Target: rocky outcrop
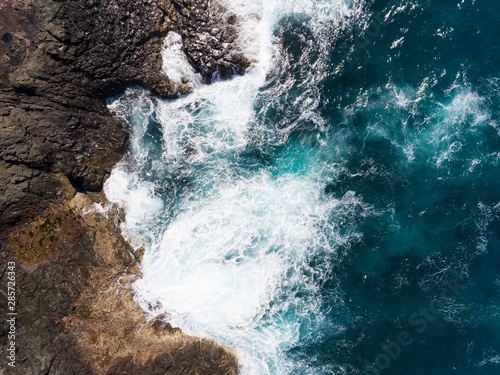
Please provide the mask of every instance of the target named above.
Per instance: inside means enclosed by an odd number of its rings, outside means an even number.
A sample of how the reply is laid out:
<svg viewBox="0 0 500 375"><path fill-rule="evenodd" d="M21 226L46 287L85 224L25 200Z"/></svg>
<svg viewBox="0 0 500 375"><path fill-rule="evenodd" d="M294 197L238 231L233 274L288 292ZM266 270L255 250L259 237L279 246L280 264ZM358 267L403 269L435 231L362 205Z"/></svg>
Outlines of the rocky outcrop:
<svg viewBox="0 0 500 375"><path fill-rule="evenodd" d="M0 173L6 183L0 187L0 223L15 222L29 214L25 210L33 210L40 196L44 198L57 194L57 184L52 180L53 174L62 173L78 190L99 189L104 177L121 157L128 133L119 122L111 116L105 105L105 98L118 93L128 84L141 84L164 96L174 96L176 92L170 81L161 71L161 57L159 53L163 29L171 27L172 20L168 16L168 9L163 10L151 1L140 5L135 2L62 1L11 0L2 10L14 25L18 20L17 27L6 25L0 32L11 34L13 39L1 42L10 46L3 60L9 62L0 73L2 80L0 92ZM24 59L20 66L17 49L22 44ZM27 31L23 30L27 17L34 21ZM19 209L8 209L14 205Z"/></svg>
<svg viewBox="0 0 500 375"><path fill-rule="evenodd" d="M5 365L6 353L2 352L1 374L83 374L119 375L123 374L236 374L238 366L235 354L213 341L184 335L180 329L173 328L160 316L149 322L144 312L134 301L131 283L140 276L137 260L129 245L122 239L113 223L119 223L122 214L119 208L105 203L107 209L102 211L96 202L106 202L102 193L80 193L70 200L74 190L69 184L64 187L67 200L51 207L41 215L12 230L7 240L14 251L18 269L17 323L16 342L16 369ZM2 324L2 337L6 336L7 324ZM2 351L8 346L2 341ZM0 271L4 276L5 264Z"/></svg>
<svg viewBox="0 0 500 375"><path fill-rule="evenodd" d="M94 229L90 231L98 238L93 241L96 255L104 266L94 268L91 273L88 286L74 303L69 314L61 322L66 332L79 333L73 337L77 345L90 360L94 373L110 375L127 374L237 374L237 360L233 352L211 340L201 339L185 335L179 328L173 328L162 315L148 322L144 312L134 301L131 283L139 277L140 271L124 245L119 243L119 239L109 234L113 231L106 227L110 223L98 212L92 212L92 203L88 197L78 196L72 202L75 211L85 216L85 222Z"/></svg>
<svg viewBox="0 0 500 375"><path fill-rule="evenodd" d="M183 35L185 54L207 83L218 77L227 78L235 73L243 73L250 63L235 47L237 18L215 2L206 0L5 0L0 5L0 181L0 290L4 295L7 261L15 261L17 272L17 361L15 370L5 366L6 328L5 320L0 323L0 374L236 374L238 369L235 354L211 341L190 337L171 327L160 317L151 323L133 300L130 284L139 273L136 256L119 234L120 211L111 207L107 214L91 211L95 203L106 199L99 193L106 176L121 158L128 136L126 129L109 113L105 102L108 97L119 94L129 85L140 85L163 97L174 98L187 91L185 83L173 83L161 70L162 61L160 52L163 39L171 29ZM5 319L6 298L0 304L1 319Z"/></svg>
<svg viewBox="0 0 500 375"><path fill-rule="evenodd" d="M216 1L196 0L172 0L178 11L178 20L175 29L184 37L183 49L191 64L202 76L208 84L215 78L227 79L235 73L242 74L250 65L251 61L242 54L235 43L238 37L238 32L237 28L238 18Z"/></svg>

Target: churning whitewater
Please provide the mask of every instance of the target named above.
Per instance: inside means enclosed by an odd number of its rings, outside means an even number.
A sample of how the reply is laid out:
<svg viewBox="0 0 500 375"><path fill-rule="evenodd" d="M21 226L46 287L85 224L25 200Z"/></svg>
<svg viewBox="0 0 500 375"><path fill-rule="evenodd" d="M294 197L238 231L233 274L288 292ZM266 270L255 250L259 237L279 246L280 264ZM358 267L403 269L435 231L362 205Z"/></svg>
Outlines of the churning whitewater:
<svg viewBox="0 0 500 375"><path fill-rule="evenodd" d="M174 101L161 101L138 89L131 89L108 107L132 127L131 154L113 173L105 186L108 200L121 203L127 209L126 234L136 247L146 244L147 250L143 262L143 278L135 284L140 302L146 309L148 302L160 302L172 324L191 334L211 337L238 350L246 374L289 373L296 367L283 353L323 319L319 311L318 280L327 277L324 270L312 268L309 263L317 255L334 258L338 245L357 238L356 234L340 233L332 216L337 216L339 220L357 207L368 213L369 209L350 191L341 199L333 199L322 194L326 184L321 175L327 170L332 171L320 157L322 150L297 142L284 149L272 165L263 165L257 156L283 144L298 122L306 122L321 129L324 121L316 110L319 100L315 81L325 68L325 57L320 52L306 89L297 100L298 119L288 119L284 128L271 128L263 122L263 112L273 107L280 107L280 96L291 82L273 83L282 77L283 58L273 41L278 20L296 13L316 20L315 42L319 42L344 17L355 9L339 1L334 4L273 1L265 3L227 3L227 8L239 15L243 40L240 44L244 52L256 61L244 76L203 86L181 51L182 38L172 31L167 37L163 54L165 73L176 82L187 76L194 93ZM325 142L318 138L310 142Z"/></svg>
<svg viewBox="0 0 500 375"><path fill-rule="evenodd" d="M127 210L122 232L136 249L144 246L143 277L135 283L138 303L152 314L165 313L171 323L190 334L212 338L237 350L244 374L406 374L495 374L500 363L498 296L500 292L500 276L494 265L498 263L500 200L497 195L499 185L500 131L498 124L499 75L480 62L492 55L484 48L459 62L450 49L458 43L498 47L489 39L467 40L454 25L466 15L484 14L474 21L484 36L491 27L488 5L474 2L392 1L306 0L224 1L224 5L239 18L241 52L255 61L245 74L204 86L182 51L182 37L171 31L164 42L164 71L175 83L188 79L193 92L175 100L160 100L141 88L130 88L120 97L109 100L109 109L130 128L131 136L127 153L105 184L106 197ZM464 285L464 293L441 300L439 314L426 322L418 314L452 279ZM393 354L399 333L406 332L412 344ZM430 47L415 55L418 42ZM484 295L476 289L480 284L490 291Z"/></svg>

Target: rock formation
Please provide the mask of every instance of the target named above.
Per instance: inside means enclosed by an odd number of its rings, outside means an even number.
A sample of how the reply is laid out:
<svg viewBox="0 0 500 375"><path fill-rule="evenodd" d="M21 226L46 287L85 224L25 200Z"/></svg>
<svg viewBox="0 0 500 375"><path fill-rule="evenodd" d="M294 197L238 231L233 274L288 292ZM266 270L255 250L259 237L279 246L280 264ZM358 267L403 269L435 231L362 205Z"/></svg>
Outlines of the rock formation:
<svg viewBox="0 0 500 375"><path fill-rule="evenodd" d="M127 130L110 113L105 104L106 98L121 93L128 85L140 85L163 97L173 98L186 90L169 80L161 70L162 62L160 52L163 39L171 29L183 36L185 53L195 68L209 84L214 77L227 78L236 73L242 74L250 62L234 46L237 18L211 0L5 0L0 5L0 166L0 276L1 292L5 294L5 273L7 262L15 260L17 269L17 360L15 370L5 366L6 349L5 298L1 301L0 362L2 374L236 374L238 369L234 353L212 341L190 337L171 327L161 317L151 322L133 301L130 284L139 274L138 260L120 234L118 227L122 215L117 207L109 208L107 215L94 210L95 204L106 200L101 191L104 179L121 157L127 140Z"/></svg>

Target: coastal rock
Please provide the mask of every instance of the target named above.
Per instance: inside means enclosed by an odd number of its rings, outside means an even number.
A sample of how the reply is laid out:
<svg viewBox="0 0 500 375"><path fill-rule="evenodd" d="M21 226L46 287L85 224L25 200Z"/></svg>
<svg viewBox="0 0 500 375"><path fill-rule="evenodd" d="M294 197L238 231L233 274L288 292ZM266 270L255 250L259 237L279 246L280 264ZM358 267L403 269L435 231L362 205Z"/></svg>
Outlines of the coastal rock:
<svg viewBox="0 0 500 375"><path fill-rule="evenodd" d="M179 32L183 37L183 49L190 63L202 76L207 84L216 78L226 79L235 74L243 74L251 64L251 60L245 57L239 50L236 41L238 37L237 17L216 1L202 0L172 0L179 13L176 26Z"/></svg>
<svg viewBox="0 0 500 375"><path fill-rule="evenodd" d="M16 227L5 240L15 253L6 256L17 261L17 322L16 327L17 365L14 370L3 365L1 374L180 374L236 374L238 370L237 360L234 353L212 341L185 335L179 328L172 328L161 315L152 321L148 321L146 314L135 302L132 284L140 275L140 270L130 247L113 227L114 222L102 213L106 211L109 217L120 216L119 207L109 206L102 210L102 194L79 194L70 201L50 208L41 215L22 225ZM5 273L6 262L2 262L1 275ZM7 309L3 298L1 308Z"/></svg>

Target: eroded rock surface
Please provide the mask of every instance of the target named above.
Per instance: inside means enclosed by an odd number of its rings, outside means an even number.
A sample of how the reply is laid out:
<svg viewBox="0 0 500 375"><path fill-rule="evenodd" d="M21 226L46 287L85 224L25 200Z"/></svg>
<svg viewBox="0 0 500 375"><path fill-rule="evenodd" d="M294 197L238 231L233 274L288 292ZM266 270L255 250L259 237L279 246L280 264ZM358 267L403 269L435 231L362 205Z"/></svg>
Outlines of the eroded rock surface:
<svg viewBox="0 0 500 375"><path fill-rule="evenodd" d="M59 375L78 374L116 375L121 374L237 374L238 366L235 354L213 341L185 335L180 329L171 327L161 315L149 322L144 312L133 300L132 282L140 276L137 260L129 245L122 238L117 227L123 214L118 207L107 203L102 193L79 194L69 200L74 191L68 183L65 188L66 199L27 223L15 227L6 240L14 251L18 269L17 324L16 340L17 352L16 368L12 369L5 365L6 354L2 353L0 374L55 374ZM5 337L7 325L3 323L1 335ZM2 350L8 347L2 342ZM1 274L6 270L2 265Z"/></svg>
<svg viewBox="0 0 500 375"><path fill-rule="evenodd" d="M227 10L219 3L215 1L197 0L172 0L179 13L176 28L184 39L183 49L193 67L201 74L205 81L209 83L215 78L227 79L235 73L242 74L250 65L251 61L242 54L235 43L238 37L238 17Z"/></svg>

